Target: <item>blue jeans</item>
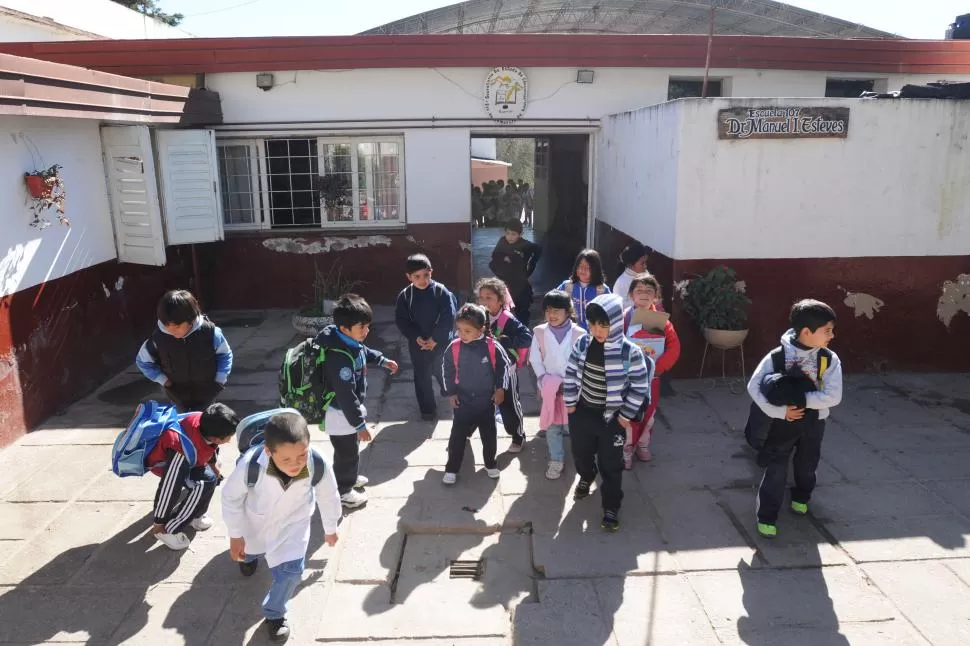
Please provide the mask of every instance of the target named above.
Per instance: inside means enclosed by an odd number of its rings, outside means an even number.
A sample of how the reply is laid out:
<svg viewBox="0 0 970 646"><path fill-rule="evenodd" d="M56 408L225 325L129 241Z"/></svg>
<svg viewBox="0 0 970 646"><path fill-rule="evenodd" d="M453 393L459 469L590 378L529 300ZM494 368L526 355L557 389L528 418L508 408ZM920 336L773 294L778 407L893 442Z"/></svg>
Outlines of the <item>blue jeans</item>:
<svg viewBox="0 0 970 646"><path fill-rule="evenodd" d="M270 569L272 577L272 585L262 603L263 614L267 620L280 619L285 616L288 602L293 595L302 578L304 567L304 558L282 563ZM247 555L245 561L250 562L256 561L261 555Z"/></svg>
<svg viewBox="0 0 970 646"><path fill-rule="evenodd" d="M549 460L556 462L564 462L564 447L563 438L565 433L567 433L567 425L552 424L547 430L546 437L549 454Z"/></svg>

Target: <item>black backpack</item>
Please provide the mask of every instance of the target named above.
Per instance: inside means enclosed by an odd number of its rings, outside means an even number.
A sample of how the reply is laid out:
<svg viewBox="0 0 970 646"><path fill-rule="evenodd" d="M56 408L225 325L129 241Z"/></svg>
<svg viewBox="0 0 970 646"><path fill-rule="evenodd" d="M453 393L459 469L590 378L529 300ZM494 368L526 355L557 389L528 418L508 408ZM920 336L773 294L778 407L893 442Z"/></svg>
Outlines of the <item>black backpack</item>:
<svg viewBox="0 0 970 646"><path fill-rule="evenodd" d="M746 442L754 449L760 450L764 447L773 419L763 412L753 400L750 405L749 414L744 430ZM825 348L820 348L818 354L818 364L817 381L818 387L822 387L824 374L831 364L833 354ZM785 372L785 352L783 347L779 346L770 353L772 364L772 374L781 374Z"/></svg>

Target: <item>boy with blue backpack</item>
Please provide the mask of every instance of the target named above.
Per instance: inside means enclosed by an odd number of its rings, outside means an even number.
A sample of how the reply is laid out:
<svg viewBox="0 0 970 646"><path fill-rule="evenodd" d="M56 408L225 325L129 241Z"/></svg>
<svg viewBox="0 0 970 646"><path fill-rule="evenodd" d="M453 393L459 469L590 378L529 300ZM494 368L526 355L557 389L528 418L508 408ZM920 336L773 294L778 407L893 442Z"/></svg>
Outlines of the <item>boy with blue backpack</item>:
<svg viewBox="0 0 970 646"><path fill-rule="evenodd" d="M341 504L335 474L318 451L310 445L310 434L306 420L294 409L280 409L252 416L240 422L240 450L244 451L236 468L226 481L222 494L223 517L230 537L230 556L238 563L243 576L252 576L257 570L259 557L264 556L272 576L272 585L261 604L269 637L274 642L285 642L291 634L286 617L287 604L302 579L315 507L319 509L327 545L337 544L337 528L341 515Z"/></svg>
<svg viewBox="0 0 970 646"><path fill-rule="evenodd" d="M415 254L408 257L406 264L406 275L410 284L398 294L395 309L395 321L400 332L408 341L409 354L414 368L414 387L422 419L429 422L437 418L437 408L432 383L432 374L438 383L440 391L444 389L439 368L444 350L453 336L456 310L456 298L442 283L432 280L432 267L430 259L425 254Z"/></svg>
<svg viewBox="0 0 970 646"><path fill-rule="evenodd" d="M150 439L155 445L145 447L148 453L143 466L161 478L154 499L154 521L152 532L155 538L173 550L180 551L188 547L191 541L182 530L188 525L199 532L210 529L214 523L206 514L215 489L222 476L217 463L219 446L232 440L239 420L234 411L222 403L212 404L202 412L193 412L186 415L176 415L174 407L160 406L154 402L139 405L133 420L146 419L149 425L161 424L159 435ZM114 471L120 475L141 475L137 473L120 473L116 463Z"/></svg>

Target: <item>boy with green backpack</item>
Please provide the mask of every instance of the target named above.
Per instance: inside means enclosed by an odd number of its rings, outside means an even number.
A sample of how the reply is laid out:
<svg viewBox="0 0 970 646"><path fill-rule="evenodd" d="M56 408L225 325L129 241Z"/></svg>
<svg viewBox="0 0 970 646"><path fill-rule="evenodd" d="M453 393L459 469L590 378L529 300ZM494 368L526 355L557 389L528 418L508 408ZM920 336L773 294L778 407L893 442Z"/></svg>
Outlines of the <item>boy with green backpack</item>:
<svg viewBox="0 0 970 646"><path fill-rule="evenodd" d="M319 423L329 436L334 450L333 467L343 507L356 508L366 504L367 496L358 490L366 485L367 479L359 474L359 442L372 440L365 421L367 412L364 402L367 387L366 366L372 364L385 368L395 375L399 364L363 343L369 333L374 314L366 300L355 294L346 294L337 301L333 314L334 324L327 326L315 337L288 351L280 375L281 406L296 408L311 423Z"/></svg>

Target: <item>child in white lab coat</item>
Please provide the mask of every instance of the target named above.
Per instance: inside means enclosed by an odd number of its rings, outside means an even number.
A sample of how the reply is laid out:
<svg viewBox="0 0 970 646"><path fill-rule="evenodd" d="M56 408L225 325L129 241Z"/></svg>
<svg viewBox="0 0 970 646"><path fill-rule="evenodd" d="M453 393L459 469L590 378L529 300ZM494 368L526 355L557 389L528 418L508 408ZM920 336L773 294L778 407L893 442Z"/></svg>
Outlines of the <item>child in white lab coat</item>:
<svg viewBox="0 0 970 646"><path fill-rule="evenodd" d="M237 561L244 576L251 576L257 569L259 556L264 556L272 574L272 586L263 601L262 607L270 639L275 642L287 641L290 631L285 615L287 604L301 580L310 536L311 521L315 506L319 508L327 545L334 546L337 541L337 524L341 516L341 503L333 470L319 455L314 458L307 423L299 413L282 413L271 417L264 429L264 444L255 445L239 460L239 465L225 482L222 494L223 517L230 537L230 555ZM259 468L253 479L249 473L249 466L257 451ZM326 470L322 477L314 477L315 464Z"/></svg>

